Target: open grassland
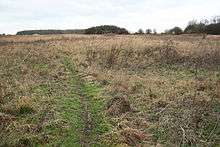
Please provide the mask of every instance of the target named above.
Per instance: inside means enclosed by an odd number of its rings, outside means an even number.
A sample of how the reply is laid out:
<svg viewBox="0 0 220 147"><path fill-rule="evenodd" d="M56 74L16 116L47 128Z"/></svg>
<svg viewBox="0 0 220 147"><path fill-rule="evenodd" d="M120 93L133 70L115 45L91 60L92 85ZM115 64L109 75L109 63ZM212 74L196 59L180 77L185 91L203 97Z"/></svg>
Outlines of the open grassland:
<svg viewBox="0 0 220 147"><path fill-rule="evenodd" d="M206 40L199 36L190 36L186 35L176 36L163 35L139 36L132 35L128 36L107 35L99 36L93 35L89 36L83 35L48 35L43 36L0 36L0 146L175 146L220 146L220 38L216 36L208 36Z"/></svg>

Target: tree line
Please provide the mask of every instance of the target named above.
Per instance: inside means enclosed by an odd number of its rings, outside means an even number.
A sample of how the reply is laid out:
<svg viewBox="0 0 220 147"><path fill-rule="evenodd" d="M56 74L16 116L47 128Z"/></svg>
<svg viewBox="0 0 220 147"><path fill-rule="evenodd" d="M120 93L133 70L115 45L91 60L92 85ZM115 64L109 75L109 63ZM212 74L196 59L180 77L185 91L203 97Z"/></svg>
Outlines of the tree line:
<svg viewBox="0 0 220 147"><path fill-rule="evenodd" d="M189 21L189 22L187 26L184 30L181 28L177 26L173 28L166 30L165 30L164 34L172 34L176 35L185 34L203 34L220 35L220 16L215 16L209 20L207 19L199 21L195 20ZM65 30L33 30L21 31L16 34L19 35L32 35L37 34L41 35L54 34L130 34L130 33L127 29L119 27L112 25L100 25L102 26L97 26L86 29ZM150 30L152 29L146 29L145 31L142 29L140 29L136 32L132 34L157 34L157 33L156 29Z"/></svg>
<svg viewBox="0 0 220 147"><path fill-rule="evenodd" d="M176 26L170 29L166 30L165 30L163 34L171 34L175 35L186 34L207 34L216 35L220 35L220 16L216 16L210 19L211 20L206 19L199 21L195 20L189 21L188 25L187 26L184 30L180 27ZM146 29L145 33L143 29L139 29L135 34L157 34L156 29L150 30L152 29Z"/></svg>
<svg viewBox="0 0 220 147"><path fill-rule="evenodd" d="M76 29L72 30L29 30L17 32L17 35L32 35L36 34L41 35L56 34L84 34L85 32L85 30L81 29Z"/></svg>
<svg viewBox="0 0 220 147"><path fill-rule="evenodd" d="M121 28L116 26L110 25L101 25L103 26L98 26L89 28L87 29L71 30L29 30L17 32L17 35L32 35L37 34L41 35L56 34L129 34L128 30L124 29L126 28Z"/></svg>
<svg viewBox="0 0 220 147"><path fill-rule="evenodd" d="M220 35L220 16L216 16L210 19L211 20L206 19L199 21L195 20L189 21L189 22L186 28L183 30L179 27L175 27L169 30L166 30L165 33L168 34L173 34L177 35L185 33L186 34L207 34L216 35Z"/></svg>

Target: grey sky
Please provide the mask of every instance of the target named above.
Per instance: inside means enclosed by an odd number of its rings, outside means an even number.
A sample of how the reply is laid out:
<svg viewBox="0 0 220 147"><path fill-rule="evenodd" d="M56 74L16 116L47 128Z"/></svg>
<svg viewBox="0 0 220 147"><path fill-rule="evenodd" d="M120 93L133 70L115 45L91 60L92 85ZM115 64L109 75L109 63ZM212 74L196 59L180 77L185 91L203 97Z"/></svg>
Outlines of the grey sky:
<svg viewBox="0 0 220 147"><path fill-rule="evenodd" d="M8 33L15 34L17 31L31 29L65 29L84 28L104 24L110 24L124 27L133 32L138 30L139 28L148 29L146 28L156 29L160 32L175 26L179 26L183 28L186 26L188 21L194 19L201 19L217 15L220 15L220 0L135 0L64 0L0 0L0 33Z"/></svg>

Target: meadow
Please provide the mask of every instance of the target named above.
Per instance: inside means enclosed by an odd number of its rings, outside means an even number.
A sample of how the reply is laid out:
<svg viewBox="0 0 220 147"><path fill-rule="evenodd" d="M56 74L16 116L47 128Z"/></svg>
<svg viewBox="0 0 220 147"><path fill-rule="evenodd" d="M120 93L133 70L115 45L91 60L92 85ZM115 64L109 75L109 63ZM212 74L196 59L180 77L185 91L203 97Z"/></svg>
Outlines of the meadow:
<svg viewBox="0 0 220 147"><path fill-rule="evenodd" d="M211 35L204 39L199 35L46 35L18 36L0 36L0 146L96 146L159 146L181 147L196 146L211 146L215 147L220 146L220 37Z"/></svg>

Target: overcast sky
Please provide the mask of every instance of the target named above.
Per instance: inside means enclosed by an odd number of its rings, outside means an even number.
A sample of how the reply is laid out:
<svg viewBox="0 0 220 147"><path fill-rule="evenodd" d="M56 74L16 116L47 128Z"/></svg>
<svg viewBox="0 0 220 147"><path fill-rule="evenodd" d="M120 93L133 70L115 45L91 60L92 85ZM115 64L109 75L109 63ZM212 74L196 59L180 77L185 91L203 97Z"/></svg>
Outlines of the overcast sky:
<svg viewBox="0 0 220 147"><path fill-rule="evenodd" d="M217 15L220 15L220 0L0 0L0 33L15 34L17 31L33 29L67 29L84 28L104 24L111 24L126 28L132 32L136 31L140 28L147 29L147 28L156 29L160 32L175 26L179 26L183 28L187 25L188 21L194 19L201 19Z"/></svg>

